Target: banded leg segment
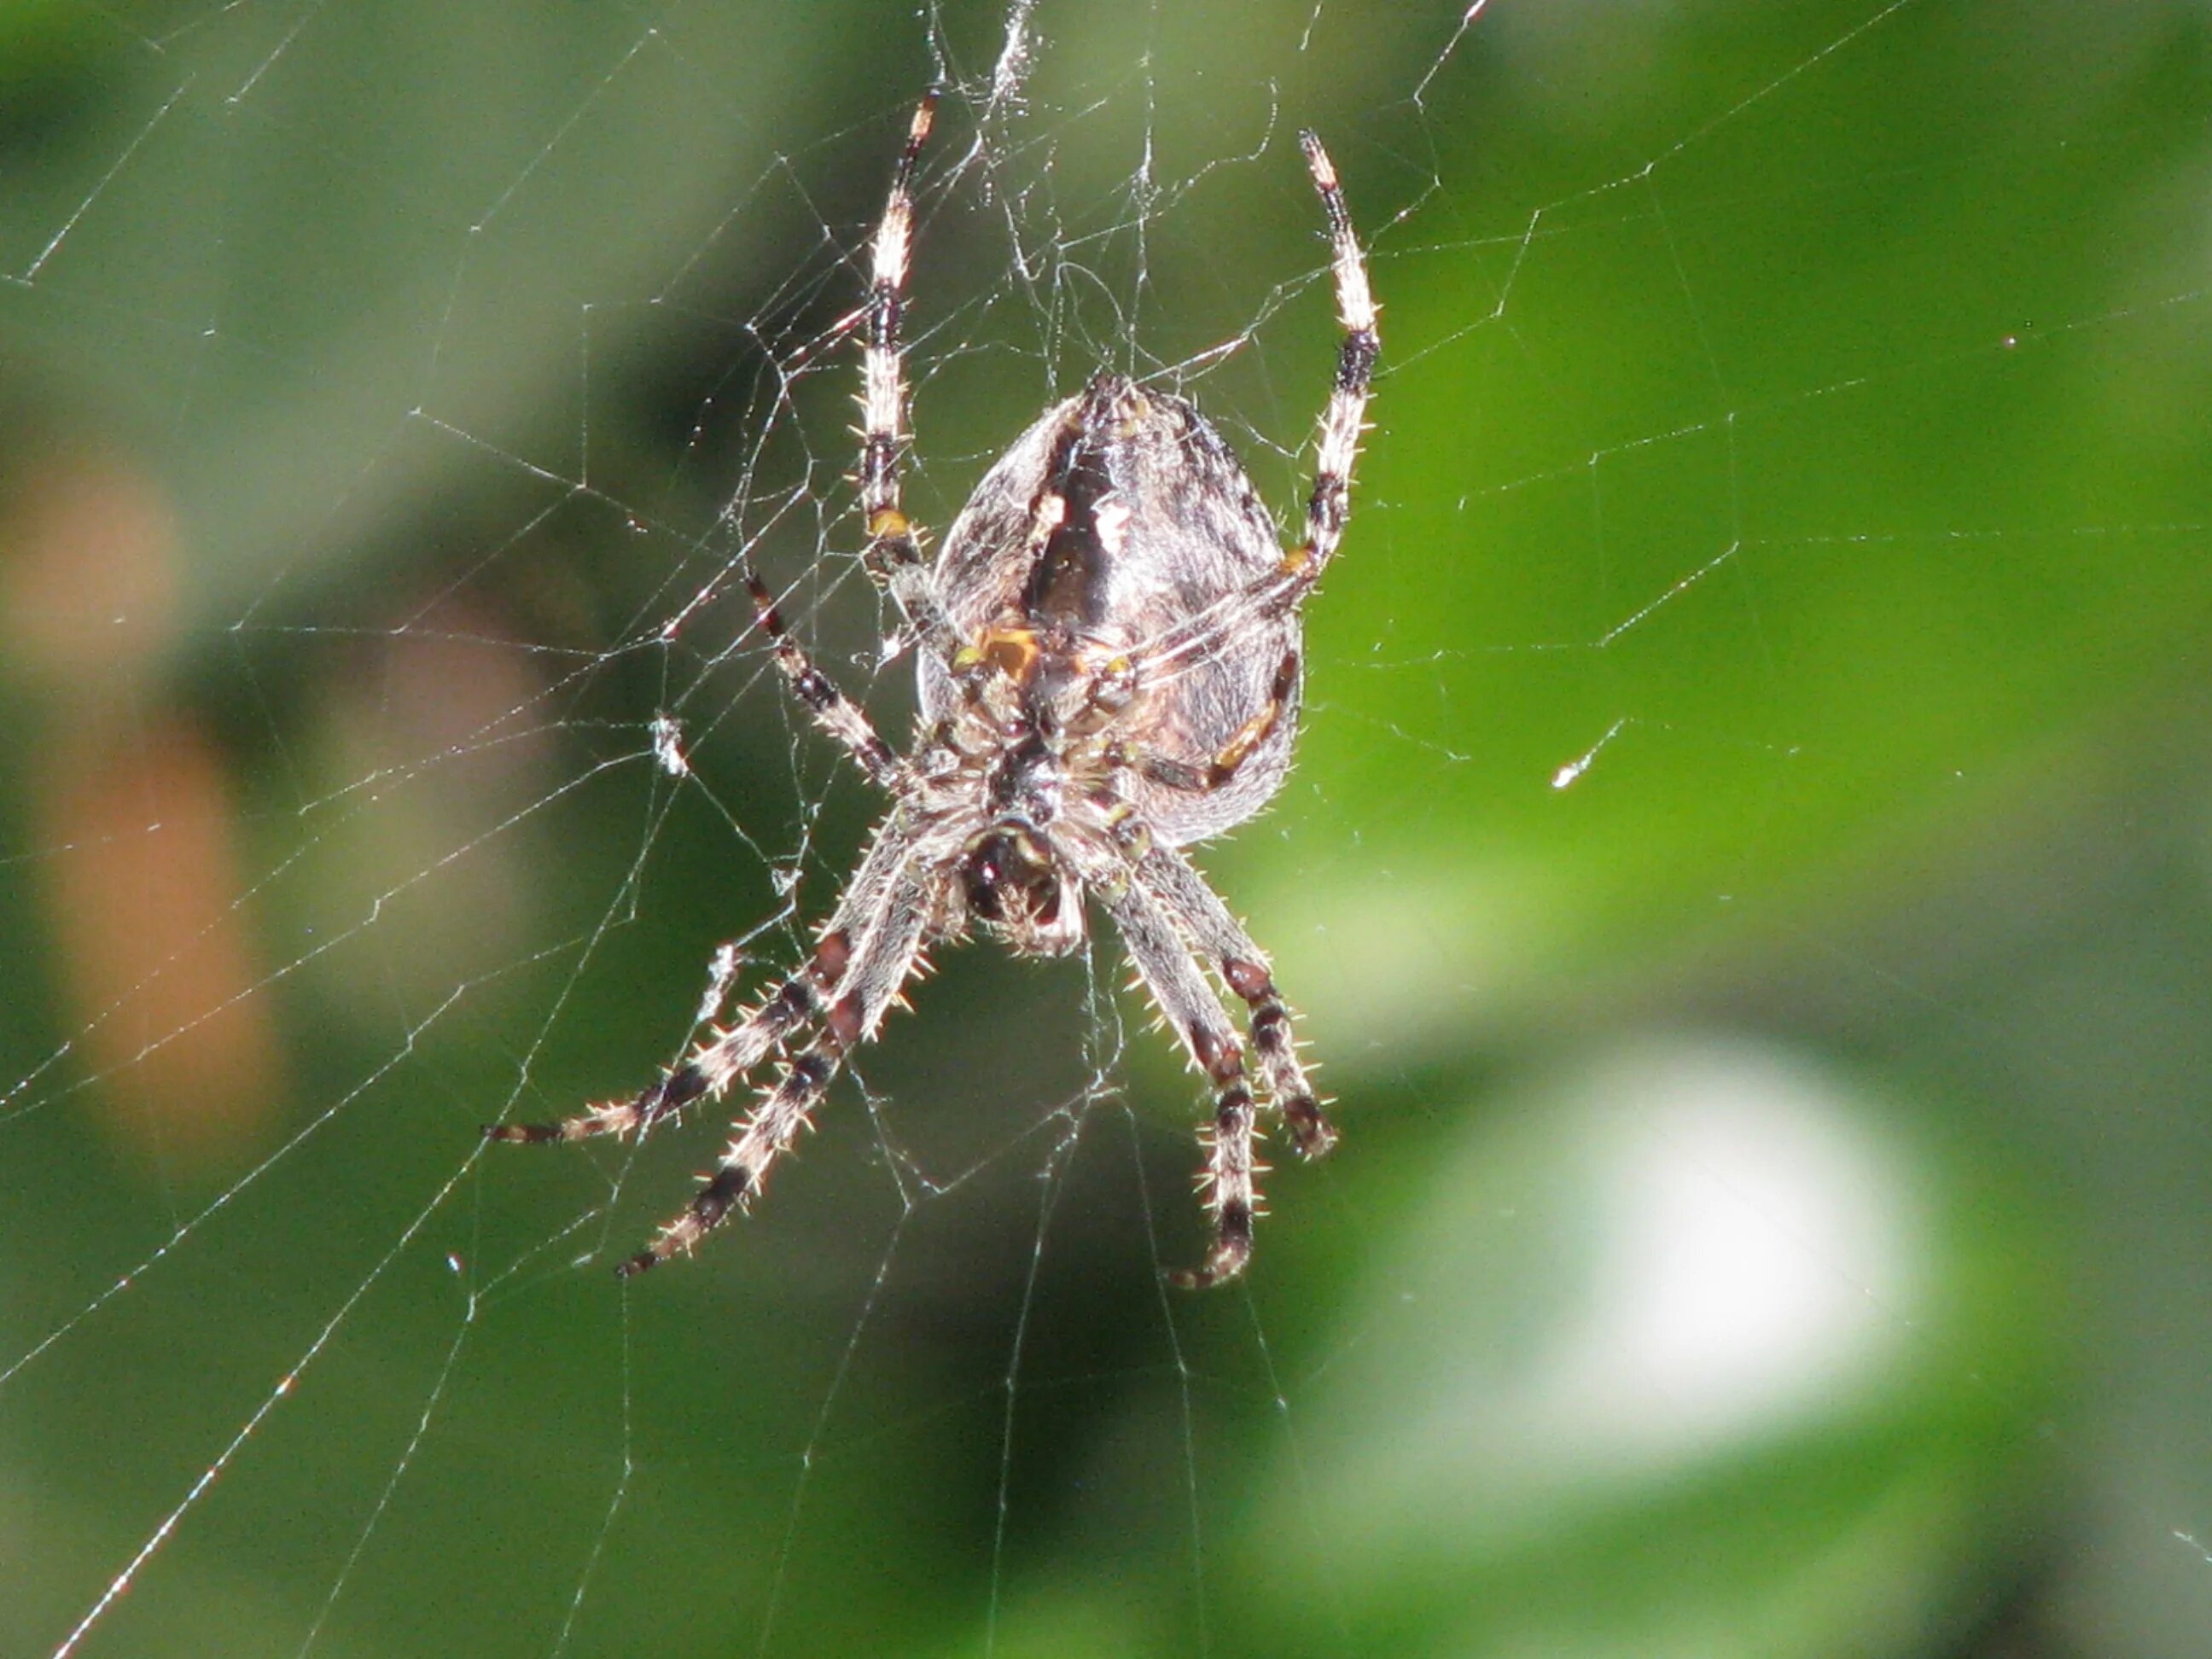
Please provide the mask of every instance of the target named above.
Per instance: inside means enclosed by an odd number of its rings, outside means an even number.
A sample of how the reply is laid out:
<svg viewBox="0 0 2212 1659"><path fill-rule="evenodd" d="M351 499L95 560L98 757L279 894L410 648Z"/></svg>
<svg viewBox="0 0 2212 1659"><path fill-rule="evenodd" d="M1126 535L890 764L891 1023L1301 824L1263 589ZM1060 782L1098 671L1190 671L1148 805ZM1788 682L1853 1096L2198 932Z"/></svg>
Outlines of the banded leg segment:
<svg viewBox="0 0 2212 1659"><path fill-rule="evenodd" d="M550 1123L503 1123L485 1126L486 1139L516 1144L567 1142L640 1133L702 1097L718 1097L736 1077L750 1070L819 1009L823 997L842 975L849 949L849 936L836 927L823 933L805 966L744 1018L702 1043L687 1060L632 1099L595 1103L576 1115Z"/></svg>
<svg viewBox="0 0 2212 1659"><path fill-rule="evenodd" d="M902 511L900 469L904 447L907 392L903 380L901 329L913 236L912 175L933 122L937 98L933 91L917 106L872 243L871 282L866 309L863 370L860 498L868 542L863 556L866 565L888 588L927 647L943 657L957 647L957 639L936 597L922 558L920 533Z"/></svg>
<svg viewBox="0 0 2212 1659"><path fill-rule="evenodd" d="M592 1103L581 1113L556 1121L529 1123L507 1122L483 1125L483 1134L488 1141L517 1144L540 1144L578 1141L605 1135L619 1136L645 1129L664 1117L673 1115L707 1092L707 1085L695 1066L688 1064L668 1073L631 1099Z"/></svg>
<svg viewBox="0 0 2212 1659"><path fill-rule="evenodd" d="M551 1123L501 1123L484 1127L486 1139L516 1144L567 1142L641 1132L700 1098L718 1098L735 1079L754 1069L789 1036L823 1012L849 975L854 931L877 910L913 846L909 834L895 816L882 826L805 963L756 1008L730 1027L716 1030L699 1044L683 1064L631 1099L594 1104L574 1116Z"/></svg>
<svg viewBox="0 0 2212 1659"><path fill-rule="evenodd" d="M1141 680L1158 680L1217 647L1220 641L1261 619L1285 615L1301 605L1337 551L1349 517L1349 493L1380 343L1377 315L1362 253L1333 161L1315 134L1306 130L1298 137L1326 220L1341 338L1332 389L1317 427L1314 481L1307 498L1304 540L1285 552L1277 568L1217 606L1162 633L1132 659Z"/></svg>
<svg viewBox="0 0 2212 1659"><path fill-rule="evenodd" d="M1297 1054L1291 1014L1272 981L1267 957L1217 894L1177 850L1154 845L1137 865L1136 883L1149 890L1200 955L1212 960L1227 987L1247 1004L1253 1044L1271 1103L1281 1113L1300 1157L1310 1160L1324 1156L1335 1146L1338 1133L1325 1114Z"/></svg>
<svg viewBox="0 0 2212 1659"><path fill-rule="evenodd" d="M744 1121L716 1168L684 1212L660 1230L650 1245L617 1268L623 1278L635 1277L678 1253L688 1253L731 1212L746 1208L760 1192L770 1169L806 1127L851 1047L871 1037L918 963L929 918L927 899L921 880L909 870L902 872L882 922L867 933L854 951L813 1041L785 1066L782 1075Z"/></svg>
<svg viewBox="0 0 2212 1659"><path fill-rule="evenodd" d="M1376 315L1364 261L1334 167L1316 136L1310 130L1300 132L1299 142L1323 209L1332 247L1332 264L1340 324L1343 331L1334 386L1317 431L1315 481L1309 497L1305 544L1285 556L1284 569L1310 588L1338 547L1348 515L1348 492L1379 344Z"/></svg>
<svg viewBox="0 0 2212 1659"><path fill-rule="evenodd" d="M1242 1044L1163 904L1139 882L1129 882L1117 890L1102 890L1102 902L1114 920L1132 962L1166 1022L1176 1030L1215 1090L1214 1116L1200 1134L1208 1156L1200 1182L1214 1232L1212 1245L1199 1267L1170 1272L1171 1281L1184 1288L1208 1288L1241 1275L1250 1257L1255 1222L1262 1210L1255 1179L1265 1170L1255 1157L1255 1104L1247 1079Z"/></svg>
<svg viewBox="0 0 2212 1659"><path fill-rule="evenodd" d="M806 708L818 726L834 738L878 786L895 793L900 777L898 759L876 732L864 712L839 690L787 630L770 592L757 574L748 570L745 580L762 631L773 645L779 666L793 693Z"/></svg>

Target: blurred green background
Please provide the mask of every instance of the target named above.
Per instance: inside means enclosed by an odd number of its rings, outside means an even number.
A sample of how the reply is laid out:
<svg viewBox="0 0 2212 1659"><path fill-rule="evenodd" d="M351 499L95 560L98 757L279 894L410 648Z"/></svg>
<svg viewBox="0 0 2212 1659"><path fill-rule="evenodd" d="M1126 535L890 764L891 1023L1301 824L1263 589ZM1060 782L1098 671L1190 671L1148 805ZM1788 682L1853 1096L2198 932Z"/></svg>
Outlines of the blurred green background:
<svg viewBox="0 0 2212 1659"><path fill-rule="evenodd" d="M0 1653L139 1655L765 1653L2178 1656L2212 1643L2212 680L2201 642L2212 607L2212 15L2154 0L1673 0L1585 6L1072 6L3 3L0 32ZM915 96L943 82L912 289L913 510L941 528L1000 445L1103 362L1197 397L1290 520L1334 349L1324 253L1292 133L1323 132L1368 245L1387 344L1347 550L1310 610L1310 718L1282 799L1201 861L1275 956L1345 1132L1328 1166L1279 1168L1248 1283L1191 1299L1158 1279L1198 1251L1192 1088L1113 951L1048 967L948 951L756 1214L687 1264L620 1290L610 1274L722 1143L702 1122L627 1150L478 1151L477 1125L631 1091L683 1050L716 946L740 940L752 988L828 907L876 808L786 706L729 579L743 550L888 733L911 708L848 509L858 262ZM678 721L689 775L655 761L654 720Z"/></svg>

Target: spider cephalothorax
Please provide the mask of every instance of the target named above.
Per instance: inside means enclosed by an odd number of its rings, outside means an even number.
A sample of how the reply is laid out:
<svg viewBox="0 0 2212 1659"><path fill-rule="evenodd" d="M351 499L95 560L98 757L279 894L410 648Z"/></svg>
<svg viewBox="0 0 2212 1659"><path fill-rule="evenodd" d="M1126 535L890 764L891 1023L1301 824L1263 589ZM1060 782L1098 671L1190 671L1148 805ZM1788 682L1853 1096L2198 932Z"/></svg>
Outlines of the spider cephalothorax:
<svg viewBox="0 0 2212 1659"><path fill-rule="evenodd" d="M1280 787L1295 736L1301 679L1299 609L1339 543L1377 337L1364 265L1330 160L1310 132L1300 141L1328 223L1343 344L1320 434L1303 539L1288 550L1227 445L1186 400L1109 374L1043 413L988 471L928 563L899 501L904 403L896 337L912 222L911 174L933 116L930 101L917 112L875 242L866 345L861 501L870 535L866 562L889 586L918 643L921 719L913 752L896 755L788 635L766 586L749 578L761 628L798 698L894 803L804 966L749 1014L703 1040L684 1064L632 1100L598 1106L557 1124L493 1126L498 1140L567 1140L638 1131L784 1054L782 1067L689 1208L621 1268L628 1275L691 1248L732 1209L750 1203L854 1045L870 1040L930 943L981 929L1020 955L1064 955L1084 942L1088 901L1110 918L1138 975L1215 1091L1202 1184L1215 1232L1206 1262L1175 1277L1193 1286L1224 1281L1244 1268L1258 1206L1254 1145L1260 1101L1279 1114L1302 1156L1323 1154L1335 1138L1307 1079L1262 952L1179 849L1245 821ZM1240 1040L1201 963L1247 1008L1261 1099L1257 1103Z"/></svg>

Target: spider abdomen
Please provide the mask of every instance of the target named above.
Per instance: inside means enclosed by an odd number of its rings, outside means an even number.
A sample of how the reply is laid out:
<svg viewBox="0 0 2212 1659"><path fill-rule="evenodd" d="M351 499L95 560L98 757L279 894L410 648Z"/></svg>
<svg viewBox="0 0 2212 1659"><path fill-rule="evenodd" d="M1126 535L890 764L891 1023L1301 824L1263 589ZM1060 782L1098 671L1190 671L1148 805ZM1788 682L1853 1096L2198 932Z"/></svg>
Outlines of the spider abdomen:
<svg viewBox="0 0 2212 1659"><path fill-rule="evenodd" d="M1087 664L1138 649L1245 593L1282 563L1276 526L1227 444L1188 400L1101 374L1082 392L1046 410L985 475L949 532L933 568L934 592L956 631L973 641L993 630L1019 630L1039 641L1048 659L1030 665L1039 719L1092 674ZM1116 742L1201 768L1267 709L1279 688L1279 667L1298 649L1299 622L1295 612L1247 617L1150 682L1141 682L1112 724ZM1127 792L1158 839L1180 846L1218 834L1253 816L1280 787L1295 735L1298 687L1295 669L1272 724L1229 781L1210 793L1174 788L1139 775L1127 780ZM925 655L919 669L923 713L933 722L951 715L964 695L943 665Z"/></svg>

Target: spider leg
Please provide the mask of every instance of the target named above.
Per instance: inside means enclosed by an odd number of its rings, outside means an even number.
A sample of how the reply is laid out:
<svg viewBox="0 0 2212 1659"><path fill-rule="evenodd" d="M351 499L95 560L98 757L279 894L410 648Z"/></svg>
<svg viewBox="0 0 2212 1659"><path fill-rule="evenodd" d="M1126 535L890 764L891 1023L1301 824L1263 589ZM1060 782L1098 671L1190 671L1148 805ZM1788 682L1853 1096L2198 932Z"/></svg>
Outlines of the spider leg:
<svg viewBox="0 0 2212 1659"><path fill-rule="evenodd" d="M1214 1240L1200 1267L1170 1272L1170 1279L1182 1288L1208 1288L1241 1275L1251 1254L1254 1223L1261 1208L1255 1178L1265 1170L1255 1155L1255 1107L1246 1074L1242 1046L1222 1006L1207 984L1165 908L1140 881L1100 889L1102 903L1115 922L1133 966L1167 1024L1175 1029L1215 1091L1214 1115L1200 1136L1208 1152L1200 1184L1213 1224Z"/></svg>
<svg viewBox="0 0 2212 1659"><path fill-rule="evenodd" d="M717 1030L699 1043L684 1062L632 1098L591 1105L584 1112L556 1122L488 1124L483 1132L489 1140L516 1144L567 1142L641 1132L702 1097L719 1097L736 1079L754 1068L790 1034L823 1011L828 999L845 978L852 959L854 932L865 917L875 912L908 857L913 840L896 815L882 827L805 963L760 1005L728 1028Z"/></svg>
<svg viewBox="0 0 2212 1659"><path fill-rule="evenodd" d="M1158 902L1177 928L1215 965L1227 986L1248 1005L1252 1040L1269 1098L1285 1120L1300 1157L1310 1160L1326 1155L1336 1143L1337 1131L1324 1113L1296 1052L1289 1012L1273 983L1266 955L1196 869L1176 849L1154 844L1143 854L1137 868L1136 881Z"/></svg>
<svg viewBox="0 0 2212 1659"><path fill-rule="evenodd" d="M838 742L873 782L896 793L901 771L898 759L874 730L864 712L847 697L788 632L770 592L757 574L748 571L746 580L761 629L773 644L779 665L795 696L806 707L817 726Z"/></svg>
<svg viewBox="0 0 2212 1659"><path fill-rule="evenodd" d="M1349 490L1380 342L1373 300L1364 259L1334 165L1315 133L1306 131L1298 138L1327 221L1338 316L1342 332L1333 387L1316 429L1315 478L1307 501L1304 541L1286 551L1277 567L1237 593L1159 635L1130 660L1137 678L1155 680L1215 648L1221 640L1257 621L1293 611L1310 592L1339 547L1349 514Z"/></svg>
<svg viewBox="0 0 2212 1659"><path fill-rule="evenodd" d="M1286 653L1279 665L1266 705L1240 728L1207 764L1202 766L1124 744L1109 744L1104 753L1109 764L1127 768L1162 786L1192 793L1208 793L1227 784L1274 730L1296 688L1300 662L1295 652Z"/></svg>
<svg viewBox="0 0 2212 1659"><path fill-rule="evenodd" d="M1305 544L1285 556L1282 570L1309 590L1336 550L1348 516L1348 491L1379 343L1376 315L1360 249L1333 162L1312 131L1304 131L1298 139L1328 222L1339 319L1343 331L1334 383L1317 431L1315 482L1309 497Z"/></svg>
<svg viewBox="0 0 2212 1659"><path fill-rule="evenodd" d="M907 867L891 890L883 920L863 936L849 959L813 1042L787 1064L780 1079L744 1120L716 1168L684 1212L660 1230L649 1246L617 1267L619 1277L632 1278L678 1253L688 1253L734 1210L743 1210L757 1196L770 1167L806 1127L851 1047L870 1039L919 961L930 917L923 878Z"/></svg>
<svg viewBox="0 0 2212 1659"><path fill-rule="evenodd" d="M513 1144L540 1144L577 1141L605 1135L618 1136L641 1130L676 1112L705 1092L705 1083L694 1066L687 1065L669 1072L632 1099L593 1103L583 1112L556 1121L529 1123L507 1122L483 1125L483 1133L485 1140Z"/></svg>
<svg viewBox="0 0 2212 1659"><path fill-rule="evenodd" d="M902 512L899 467L905 442L904 417L906 402L900 331L913 229L912 176L933 123L938 95L933 91L916 108L872 243L871 285L866 306L860 495L869 541L863 556L866 567L889 588L908 623L933 651L948 657L959 641L939 602L921 555L920 532Z"/></svg>

